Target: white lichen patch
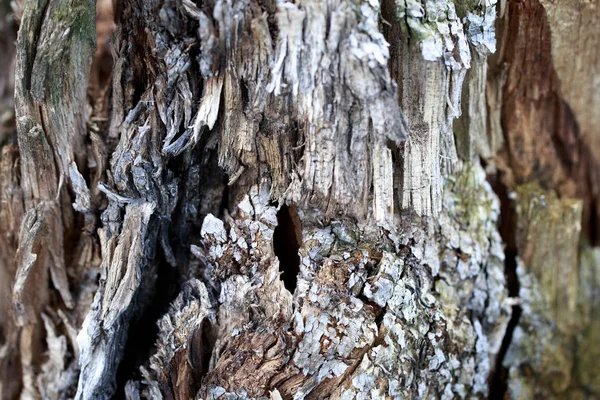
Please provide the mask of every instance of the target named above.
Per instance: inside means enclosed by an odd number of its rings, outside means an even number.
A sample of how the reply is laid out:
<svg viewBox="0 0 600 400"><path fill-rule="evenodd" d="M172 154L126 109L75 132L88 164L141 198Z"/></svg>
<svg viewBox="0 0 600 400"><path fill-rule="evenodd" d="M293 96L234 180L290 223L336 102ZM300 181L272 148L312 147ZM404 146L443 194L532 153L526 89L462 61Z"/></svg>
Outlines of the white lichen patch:
<svg viewBox="0 0 600 400"><path fill-rule="evenodd" d="M273 235L277 222L277 208L270 204L268 191L260 190L255 185L241 201L238 208L234 209L230 217L225 222L209 214L205 219L201 229L201 243L193 247L193 252L202 260L210 278L221 282L215 312L218 322L216 329L216 341L211 362L211 369L219 363L218 355L228 348L229 343L254 327L258 320L267 325L272 320L288 319L292 318L292 297L279 277L279 261L273 251ZM205 389L207 393L217 393L220 389L210 386Z"/></svg>
<svg viewBox="0 0 600 400"><path fill-rule="evenodd" d="M510 312L504 280L503 254L496 224L499 213L499 204L480 166L472 166L448 183L444 197L445 210L436 226L407 225L396 241L398 248L383 251L375 273L366 282L362 294L382 308L384 313L379 326L377 345L370 348L351 375L340 384L339 398L410 398L417 393L419 398L483 398L487 395L489 374L502 339ZM477 233L469 240L460 240L467 231ZM430 234L432 228L437 235Z"/></svg>
<svg viewBox="0 0 600 400"><path fill-rule="evenodd" d="M497 0L481 0L481 6L469 11L468 9L466 17L467 27L466 31L468 40L480 54L485 55L495 53L496 49L496 37L495 33L496 11Z"/></svg>
<svg viewBox="0 0 600 400"><path fill-rule="evenodd" d="M397 0L397 15L402 24L408 29L410 37L419 44L423 58L428 61L436 61L442 59L448 68L453 70L466 68L470 68L471 57L466 36L463 29L463 23L457 15L454 3L450 0L442 1L426 1L425 4L416 0Z"/></svg>

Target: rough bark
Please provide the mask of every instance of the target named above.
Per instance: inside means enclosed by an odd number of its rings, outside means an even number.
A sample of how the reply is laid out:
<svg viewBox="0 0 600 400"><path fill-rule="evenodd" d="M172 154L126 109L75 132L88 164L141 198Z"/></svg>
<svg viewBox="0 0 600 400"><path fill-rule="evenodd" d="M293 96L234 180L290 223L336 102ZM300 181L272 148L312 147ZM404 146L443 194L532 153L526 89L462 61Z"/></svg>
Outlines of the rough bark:
<svg viewBox="0 0 600 400"><path fill-rule="evenodd" d="M126 2L79 0L27 0L0 8L0 49L13 69L0 70L0 397L30 399L166 398L181 399L593 398L600 395L595 334L600 327L598 296L600 256L597 249L598 137L598 9L594 3L573 0L557 3L535 0L485 1L321 0L134 0Z"/></svg>

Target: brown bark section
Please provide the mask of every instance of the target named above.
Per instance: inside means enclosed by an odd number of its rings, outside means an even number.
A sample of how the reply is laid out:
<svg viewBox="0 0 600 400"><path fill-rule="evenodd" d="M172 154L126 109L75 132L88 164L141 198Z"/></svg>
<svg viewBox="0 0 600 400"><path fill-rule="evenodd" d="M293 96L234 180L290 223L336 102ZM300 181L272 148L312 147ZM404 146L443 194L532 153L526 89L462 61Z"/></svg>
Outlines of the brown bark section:
<svg viewBox="0 0 600 400"><path fill-rule="evenodd" d="M22 198L23 194L20 186L19 157L18 148L14 141L16 127L13 95L14 89L14 62L16 49L14 45L16 38L17 25L12 14L10 2L3 0L0 4L0 54L2 54L3 67L0 71L0 143L2 147L2 152L0 156L0 355L0 398L16 398L22 389L21 374L21 363L18 350L19 344L19 330L17 326L11 294L15 271L14 259L17 246L20 220L24 212Z"/></svg>
<svg viewBox="0 0 600 400"><path fill-rule="evenodd" d="M538 397L561 398L596 398L600 382L584 371L590 370L589 358L579 354L597 354L596 346L591 344L589 336L597 323L597 302L591 292L596 285L597 264L590 262L592 251L587 243L597 245L599 169L595 144L598 136L598 128L590 111L596 107L594 77L598 75L596 48L583 49L597 29L587 29L596 16L595 8L581 2L555 4L529 0L507 1L504 17L498 21L500 43L499 51L492 59L488 76L488 104L491 118L489 124L492 137L502 135L504 146L494 160L499 169L504 191L512 192L511 199L504 197L506 216L512 218L503 234L513 258L506 271L516 281L512 286L519 298L506 340L507 353L501 352L495 384L502 380L506 386L492 386L498 391L491 393L498 398L504 396L521 399ZM582 353L572 350L586 348Z"/></svg>
<svg viewBox="0 0 600 400"><path fill-rule="evenodd" d="M537 0L508 1L505 19L501 20L500 51L493 58L489 81L503 81L500 118L505 145L498 158L498 165L503 172L506 184L512 188L528 182L537 182L545 188L555 190L563 197L580 198L584 200L584 228L592 243L598 241L596 227L599 222L598 197L600 185L599 166L589 139L581 134L577 118L561 92L561 83L554 66L552 47L551 29L544 6ZM591 86L583 89L582 96L587 96L586 92L597 90ZM594 63L592 50L588 62Z"/></svg>

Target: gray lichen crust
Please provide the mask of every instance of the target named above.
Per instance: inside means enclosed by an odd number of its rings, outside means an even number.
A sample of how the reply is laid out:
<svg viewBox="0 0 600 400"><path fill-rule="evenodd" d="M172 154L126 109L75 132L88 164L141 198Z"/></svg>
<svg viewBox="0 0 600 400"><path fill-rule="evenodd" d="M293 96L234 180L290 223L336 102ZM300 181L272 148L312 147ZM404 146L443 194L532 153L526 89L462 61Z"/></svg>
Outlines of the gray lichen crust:
<svg viewBox="0 0 600 400"><path fill-rule="evenodd" d="M502 244L496 226L500 206L480 167L473 165L448 182L443 217L435 225L418 220L402 219L402 229L392 232L348 220L332 220L325 224L319 223L319 212L299 213L302 224L302 245L299 250L300 268L296 290L288 293L279 277L279 261L273 253L271 242L277 222L275 207L269 205L269 193L254 186L225 221L207 215L202 226L202 242L192 250L203 262L206 274L221 282L220 293L215 303L217 319L211 321L213 332L217 332L211 359L211 370L202 381L199 398L267 398L274 387L283 398L301 399L315 397L373 399L418 397L423 398L483 398L487 393L487 379L495 360L511 312L505 288ZM175 341L184 331L162 322L161 340ZM201 311L195 321L186 315L186 326L199 326L207 314ZM152 367L161 383L159 361L165 358L160 356ZM206 297L201 303L212 304Z"/></svg>

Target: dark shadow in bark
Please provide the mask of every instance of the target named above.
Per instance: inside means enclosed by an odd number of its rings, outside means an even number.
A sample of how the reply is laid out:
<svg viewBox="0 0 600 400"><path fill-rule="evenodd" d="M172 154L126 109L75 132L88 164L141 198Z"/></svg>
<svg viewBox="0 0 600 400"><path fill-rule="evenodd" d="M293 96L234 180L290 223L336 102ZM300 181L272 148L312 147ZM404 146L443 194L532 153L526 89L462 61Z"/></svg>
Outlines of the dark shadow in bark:
<svg viewBox="0 0 600 400"><path fill-rule="evenodd" d="M502 179L499 175L489 179L492 186L500 201L501 213L499 231L505 246L505 273L509 295L514 298L519 296L520 285L517 274L517 263L516 258L518 254L516 243L516 216L514 208L514 204L509 197L508 188L502 183ZM509 371L503 364L504 358L511 343L514 330L518 324L522 311L519 305L512 306L512 316L507 326L503 340L499 351L497 355L495 365L488 378L489 390L489 399L494 400L500 400L504 399L508 386Z"/></svg>
<svg viewBox="0 0 600 400"><path fill-rule="evenodd" d="M288 206L283 204L277 214L278 224L274 231L273 240L274 251L279 261L279 268L281 273L281 277L287 290L294 293L297 283L297 276L299 272L300 258L298 252L302 242L301 235L301 223L294 205Z"/></svg>
<svg viewBox="0 0 600 400"><path fill-rule="evenodd" d="M167 312L170 304L175 298L179 292L179 276L178 269L173 267L166 261L163 252L159 250L159 260L156 273L155 282L146 284L144 292L138 300L140 304L135 307L136 310L143 310L142 314L131 321L125 346L124 356L119 366L116 377L117 381L117 390L113 399L123 399L125 393L124 388L129 379L140 379L139 368L149 357L152 352L157 339L158 331L157 320Z"/></svg>
<svg viewBox="0 0 600 400"><path fill-rule="evenodd" d="M193 334L189 344L191 349L189 353L190 357L189 362L193 368L194 374L193 378L190 383L192 393L197 393L201 387L202 379L209 370L210 361L216 339L209 322L205 319L201 324L200 328Z"/></svg>

